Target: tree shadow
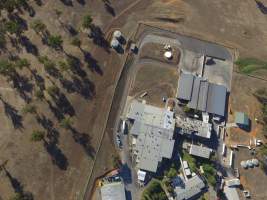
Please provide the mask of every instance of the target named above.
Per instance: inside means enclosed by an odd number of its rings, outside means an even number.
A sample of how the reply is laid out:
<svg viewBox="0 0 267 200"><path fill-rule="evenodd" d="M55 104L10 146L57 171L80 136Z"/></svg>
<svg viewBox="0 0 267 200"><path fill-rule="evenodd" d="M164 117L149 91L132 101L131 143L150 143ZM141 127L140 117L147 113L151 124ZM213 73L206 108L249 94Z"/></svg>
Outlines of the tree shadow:
<svg viewBox="0 0 267 200"><path fill-rule="evenodd" d="M59 70L55 67L53 66L48 67L50 68L45 68L45 71L51 76L55 78L61 78L62 76L62 75Z"/></svg>
<svg viewBox="0 0 267 200"><path fill-rule="evenodd" d="M78 132L75 128L71 127L70 129L72 133L72 136L75 142L81 145L85 151L88 156L93 159L94 158L96 153L94 148L91 144L91 138L88 134L84 133L82 133Z"/></svg>
<svg viewBox="0 0 267 200"><path fill-rule="evenodd" d="M257 6L262 13L266 15L267 13L267 8L261 1L255 0L255 1L257 5Z"/></svg>
<svg viewBox="0 0 267 200"><path fill-rule="evenodd" d="M35 45L28 39L29 38L25 36L21 36L19 39L20 44L26 49L27 53L29 53L35 56L38 56L39 55L39 51L36 45Z"/></svg>
<svg viewBox="0 0 267 200"><path fill-rule="evenodd" d="M20 194L22 198L22 199L29 200L33 200L34 198L33 199L33 194L31 192L25 191L24 190L23 186L20 182L19 180L12 176L10 172L4 167L2 166L3 171L5 172L6 176L9 180L11 185L15 192L16 193Z"/></svg>
<svg viewBox="0 0 267 200"><path fill-rule="evenodd" d="M8 17L10 21L14 21L15 22L19 25L19 29L17 33L15 34L18 36L20 36L21 33L27 30L28 30L28 25L26 20L22 18L16 13L11 13L13 14L9 14Z"/></svg>
<svg viewBox="0 0 267 200"><path fill-rule="evenodd" d="M116 15L114 8L111 6L111 4L105 1L104 4L106 11L112 15L114 18Z"/></svg>
<svg viewBox="0 0 267 200"><path fill-rule="evenodd" d="M85 0L77 0L77 2L83 6L86 4Z"/></svg>
<svg viewBox="0 0 267 200"><path fill-rule="evenodd" d="M69 6L73 6L73 4L72 0L60 0L64 5Z"/></svg>
<svg viewBox="0 0 267 200"><path fill-rule="evenodd" d="M98 74L102 76L103 74L103 72L101 68L98 64L98 61L92 57L92 55L88 52L84 50L82 50L82 52L84 55L84 59L87 64L88 68L93 72L97 72Z"/></svg>
<svg viewBox="0 0 267 200"><path fill-rule="evenodd" d="M44 78L37 73L37 70L34 69L34 70L29 69L31 73L31 74L34 79L36 83L37 87L39 87L39 89L43 91L44 89L45 91L45 82Z"/></svg>
<svg viewBox="0 0 267 200"><path fill-rule="evenodd" d="M25 102L29 103L31 101L31 97L26 93L31 93L33 89L33 84L31 83L30 82L28 78L24 76L19 75L17 72L14 72L14 74L11 78L13 83L13 87L17 90L19 94L25 101Z"/></svg>
<svg viewBox="0 0 267 200"><path fill-rule="evenodd" d="M94 43L99 46L105 49L108 53L110 52L109 48L109 44L107 40L105 38L104 34L99 26L97 26L93 24L90 27L91 32L89 36L91 38L92 38Z"/></svg>
<svg viewBox="0 0 267 200"><path fill-rule="evenodd" d="M67 91L69 93L75 93L73 92L80 94L83 98L88 99L92 99L95 95L95 87L94 83L89 80L88 78L83 78L81 81L80 78L77 76L73 75L72 77L72 81L67 79L60 79L60 81L62 85Z"/></svg>
<svg viewBox="0 0 267 200"><path fill-rule="evenodd" d="M76 57L72 55L68 54L66 54L68 58L67 59L68 63L70 66L72 73L73 73L81 77L82 78L86 77L87 75L87 74L82 68L82 64L79 58Z"/></svg>
<svg viewBox="0 0 267 200"><path fill-rule="evenodd" d="M22 120L22 116L18 114L18 110L17 110L12 106L9 104L0 96L0 99L4 105L4 109L5 113L6 114L8 118L10 118L15 129L19 129L23 128Z"/></svg>
<svg viewBox="0 0 267 200"><path fill-rule="evenodd" d="M47 151L50 155L52 160L52 163L56 165L62 170L67 170L68 165L68 161L66 157L61 150L61 149L58 148L57 144L53 141L48 141L44 140L44 146Z"/></svg>
<svg viewBox="0 0 267 200"><path fill-rule="evenodd" d="M56 106L60 111L62 113L65 115L66 114L70 116L74 116L75 115L75 111L73 107L67 98L63 93L59 92L59 94L55 96L53 96L53 99Z"/></svg>
<svg viewBox="0 0 267 200"><path fill-rule="evenodd" d="M16 193L21 193L19 194L23 193L23 187L19 181L15 178L5 169L5 171L6 175L10 182L12 186L12 187Z"/></svg>
<svg viewBox="0 0 267 200"><path fill-rule="evenodd" d="M39 124L47 131L47 137L51 143L52 142L54 144L58 144L59 132L54 128L54 124L50 119L43 115L37 115L36 119Z"/></svg>
<svg viewBox="0 0 267 200"><path fill-rule="evenodd" d="M48 100L46 100L49 106L49 108L57 119L60 121L61 120L64 118L64 114L62 113L61 113L60 109L56 107Z"/></svg>
<svg viewBox="0 0 267 200"><path fill-rule="evenodd" d="M72 25L73 24L67 23L68 24L64 25L64 27L71 36L75 36L79 33L78 32Z"/></svg>
<svg viewBox="0 0 267 200"><path fill-rule="evenodd" d="M9 37L10 41L10 42L12 46L13 47L19 52L21 52L22 49L19 42L17 38Z"/></svg>
<svg viewBox="0 0 267 200"><path fill-rule="evenodd" d="M35 2L38 6L42 6L43 4L42 0L34 0Z"/></svg>

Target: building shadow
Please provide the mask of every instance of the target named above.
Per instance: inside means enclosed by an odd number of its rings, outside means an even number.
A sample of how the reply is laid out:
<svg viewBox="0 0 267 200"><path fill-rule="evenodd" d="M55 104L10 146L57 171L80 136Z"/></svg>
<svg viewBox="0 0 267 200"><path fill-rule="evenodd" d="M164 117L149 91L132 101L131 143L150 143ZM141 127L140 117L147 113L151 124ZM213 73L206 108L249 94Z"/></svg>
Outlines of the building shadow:
<svg viewBox="0 0 267 200"><path fill-rule="evenodd" d="M132 200L132 196L131 191L127 190L125 192L126 200Z"/></svg>
<svg viewBox="0 0 267 200"><path fill-rule="evenodd" d="M131 184L132 182L132 177L131 170L127 164L128 163L126 163L122 165L120 169L120 175L122 178L125 184Z"/></svg>

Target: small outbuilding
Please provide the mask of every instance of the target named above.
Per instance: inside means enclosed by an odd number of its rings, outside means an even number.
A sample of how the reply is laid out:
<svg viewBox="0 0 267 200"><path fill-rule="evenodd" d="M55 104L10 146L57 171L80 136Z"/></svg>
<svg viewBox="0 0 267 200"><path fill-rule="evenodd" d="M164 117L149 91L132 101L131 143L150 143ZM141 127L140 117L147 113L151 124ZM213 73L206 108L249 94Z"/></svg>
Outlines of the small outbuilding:
<svg viewBox="0 0 267 200"><path fill-rule="evenodd" d="M238 126L241 128L248 129L250 126L250 120L247 114L246 114L242 112L236 112L235 115L235 122L237 125Z"/></svg>

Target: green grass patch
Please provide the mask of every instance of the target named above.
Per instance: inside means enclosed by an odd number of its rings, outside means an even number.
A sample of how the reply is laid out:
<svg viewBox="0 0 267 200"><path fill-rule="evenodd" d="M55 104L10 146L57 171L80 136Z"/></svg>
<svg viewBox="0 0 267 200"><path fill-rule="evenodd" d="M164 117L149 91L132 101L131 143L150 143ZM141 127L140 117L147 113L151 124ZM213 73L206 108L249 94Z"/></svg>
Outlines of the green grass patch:
<svg viewBox="0 0 267 200"><path fill-rule="evenodd" d="M165 193L162 188L160 181L156 180L152 180L144 191L143 191L141 200L168 200L168 199Z"/></svg>
<svg viewBox="0 0 267 200"><path fill-rule="evenodd" d="M203 164L204 175L206 178L208 182L211 186L215 187L216 183L216 177L215 179L216 173L216 171L213 165L211 164Z"/></svg>
<svg viewBox="0 0 267 200"><path fill-rule="evenodd" d="M265 70L267 70L267 62L253 58L240 58L234 63L237 65L240 72L246 74L251 74L256 71L264 69Z"/></svg>
<svg viewBox="0 0 267 200"><path fill-rule="evenodd" d="M193 172L196 172L198 168L197 169L196 159L193 157L188 153L184 151L181 153L182 160L183 160L187 161L190 168Z"/></svg>

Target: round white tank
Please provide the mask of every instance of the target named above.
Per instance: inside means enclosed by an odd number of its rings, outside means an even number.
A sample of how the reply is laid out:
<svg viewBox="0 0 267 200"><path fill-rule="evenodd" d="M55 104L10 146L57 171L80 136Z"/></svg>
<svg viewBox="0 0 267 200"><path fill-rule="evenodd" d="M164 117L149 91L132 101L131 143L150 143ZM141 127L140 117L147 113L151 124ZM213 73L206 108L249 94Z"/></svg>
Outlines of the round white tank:
<svg viewBox="0 0 267 200"><path fill-rule="evenodd" d="M247 162L245 161L241 161L240 166L241 164L241 167L246 169L248 166L247 167Z"/></svg>
<svg viewBox="0 0 267 200"><path fill-rule="evenodd" d="M117 48L119 45L119 41L116 39L112 39L110 44L112 48Z"/></svg>
<svg viewBox="0 0 267 200"><path fill-rule="evenodd" d="M114 30L113 37L118 39L122 37L122 33L120 31L116 30L115 32Z"/></svg>
<svg viewBox="0 0 267 200"><path fill-rule="evenodd" d="M253 165L252 160L247 160L246 162L247 166L251 168L255 166Z"/></svg>
<svg viewBox="0 0 267 200"><path fill-rule="evenodd" d="M259 166L259 161L257 159L253 159L251 160L254 166Z"/></svg>
<svg viewBox="0 0 267 200"><path fill-rule="evenodd" d="M172 59L172 52L171 51L167 51L164 53L164 57L168 59Z"/></svg>

